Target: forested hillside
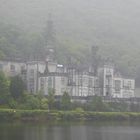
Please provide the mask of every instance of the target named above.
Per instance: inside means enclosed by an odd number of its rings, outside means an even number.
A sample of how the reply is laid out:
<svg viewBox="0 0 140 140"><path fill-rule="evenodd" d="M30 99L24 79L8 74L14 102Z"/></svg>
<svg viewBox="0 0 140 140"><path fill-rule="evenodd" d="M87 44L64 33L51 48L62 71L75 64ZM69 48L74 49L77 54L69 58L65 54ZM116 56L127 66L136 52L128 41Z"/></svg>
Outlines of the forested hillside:
<svg viewBox="0 0 140 140"><path fill-rule="evenodd" d="M124 1L118 0L114 1L110 0L103 1L105 0L76 0L74 1L64 0L14 0L10 1L0 0L0 58L5 58L9 57L23 59L40 59L44 58L46 48L42 34L45 28L49 13L52 13L52 17L54 24L55 35L56 56L59 63L66 63L66 56L72 55L76 63L88 63L89 55L91 46L99 46L99 55L102 61L107 60L111 60L123 75L135 77L137 81L137 85L139 86L140 76L140 43L139 39L140 33L139 27L140 21L139 17L140 9L140 3L136 0L130 0Z"/></svg>
<svg viewBox="0 0 140 140"><path fill-rule="evenodd" d="M0 22L0 57L6 59L6 58L19 59L29 59L30 56L34 55L34 56L38 55L38 54L43 52L42 48L43 46L43 39L39 33L28 33L24 31L24 30L19 27L15 25L4 23Z"/></svg>

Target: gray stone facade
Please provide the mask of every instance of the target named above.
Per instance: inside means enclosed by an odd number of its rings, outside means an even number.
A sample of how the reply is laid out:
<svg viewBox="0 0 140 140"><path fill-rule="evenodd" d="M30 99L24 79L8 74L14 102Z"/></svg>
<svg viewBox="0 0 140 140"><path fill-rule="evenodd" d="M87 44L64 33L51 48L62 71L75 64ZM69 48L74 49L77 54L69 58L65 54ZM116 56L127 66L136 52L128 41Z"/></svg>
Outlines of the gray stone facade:
<svg viewBox="0 0 140 140"><path fill-rule="evenodd" d="M86 97L96 95L107 97L116 98L130 98L135 96L135 81L134 79L124 78L120 75L116 75L112 66L106 65L101 68L98 69L98 75L95 76L91 71L90 73L90 67L85 70L80 70L75 67L76 68L71 68L58 64L54 62L36 61L24 62L26 63L20 62L0 61L0 70L4 72L7 76L11 76L20 75L26 83L27 84L27 88L30 93L35 94L40 91L42 91L45 95L49 95L48 94L49 89L54 89L55 93L55 95L59 96L63 95L64 92L68 92L70 96L77 97Z"/></svg>

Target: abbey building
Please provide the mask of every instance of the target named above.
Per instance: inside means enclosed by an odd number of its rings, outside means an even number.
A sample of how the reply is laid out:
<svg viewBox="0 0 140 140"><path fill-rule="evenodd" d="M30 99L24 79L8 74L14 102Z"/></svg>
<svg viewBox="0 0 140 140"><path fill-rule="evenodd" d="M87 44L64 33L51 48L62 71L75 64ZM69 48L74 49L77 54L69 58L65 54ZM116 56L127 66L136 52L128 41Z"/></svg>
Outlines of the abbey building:
<svg viewBox="0 0 140 140"><path fill-rule="evenodd" d="M27 86L27 89L29 93L35 94L39 91L43 91L44 95L48 95L48 93L49 89L53 89L55 91L55 95L58 96L62 96L64 92L68 92L70 96L75 97L86 97L95 95L114 98L130 98L135 96L135 80L130 78L125 78L119 74L115 72L115 68L114 70L113 66L108 65L104 65L97 70L97 75L94 74L89 67L85 69L80 69L74 66L70 65L65 66L52 61L30 61L26 62L0 61L0 70L4 72L7 76L11 76L20 75L25 82Z"/></svg>

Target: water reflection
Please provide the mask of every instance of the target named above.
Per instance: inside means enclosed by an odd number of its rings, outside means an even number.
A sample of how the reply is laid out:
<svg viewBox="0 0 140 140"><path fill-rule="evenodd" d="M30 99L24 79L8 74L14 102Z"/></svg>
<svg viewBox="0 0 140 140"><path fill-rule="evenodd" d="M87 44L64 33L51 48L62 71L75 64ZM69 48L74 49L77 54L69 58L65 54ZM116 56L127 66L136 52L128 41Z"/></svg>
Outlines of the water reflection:
<svg viewBox="0 0 140 140"><path fill-rule="evenodd" d="M11 123L9 124L3 123L1 124L0 125L0 140L139 140L140 138L140 125L119 125L111 125L99 124L101 125L95 124L89 124L91 123L83 124L59 124L55 125L41 124L37 124L31 123L33 124L25 123Z"/></svg>

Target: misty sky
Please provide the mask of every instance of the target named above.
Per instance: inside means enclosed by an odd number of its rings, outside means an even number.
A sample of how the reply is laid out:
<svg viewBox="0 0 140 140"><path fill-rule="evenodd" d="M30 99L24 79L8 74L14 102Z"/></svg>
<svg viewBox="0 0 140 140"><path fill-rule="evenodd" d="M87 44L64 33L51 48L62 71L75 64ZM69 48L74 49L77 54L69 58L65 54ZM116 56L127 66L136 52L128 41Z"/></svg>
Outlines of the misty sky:
<svg viewBox="0 0 140 140"><path fill-rule="evenodd" d="M57 34L62 38L73 40L77 40L77 42L81 42L86 44L95 43L95 44L108 45L132 46L132 45L136 46L140 46L139 38L140 34L140 2L139 0L0 0L0 20L6 22L10 23L15 24L23 28L33 31L37 31L42 30L48 17L48 13L51 12L55 23L55 29Z"/></svg>

